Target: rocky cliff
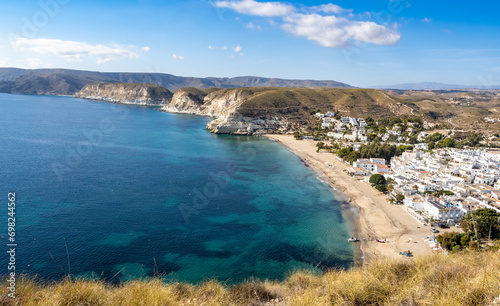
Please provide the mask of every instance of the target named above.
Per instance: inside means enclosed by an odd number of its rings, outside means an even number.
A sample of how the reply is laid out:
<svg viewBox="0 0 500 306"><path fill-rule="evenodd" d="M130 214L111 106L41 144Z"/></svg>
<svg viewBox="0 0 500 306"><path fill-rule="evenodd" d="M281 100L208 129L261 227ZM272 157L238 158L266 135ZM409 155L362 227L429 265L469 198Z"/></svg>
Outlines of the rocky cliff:
<svg viewBox="0 0 500 306"><path fill-rule="evenodd" d="M170 103L164 106L162 110L166 112L179 113L202 115L201 107L204 103L204 99L208 94L208 92L192 87L185 87L187 88L182 88L176 91L173 96Z"/></svg>
<svg viewBox="0 0 500 306"><path fill-rule="evenodd" d="M287 133L303 129L309 126L314 126L316 119L314 113L334 110L344 116L386 118L393 116L412 115L418 108L413 104L393 97L383 92L371 89L327 89L260 87L224 89L215 88L199 89L192 87L187 87L179 89L173 94L165 88L151 84L109 83L87 84L75 97L121 103L148 105L162 105L161 110L166 112L183 113L214 117L214 120L207 124L207 130L219 134L252 135L273 132Z"/></svg>
<svg viewBox="0 0 500 306"><path fill-rule="evenodd" d="M193 88L182 88L176 91L170 103L162 108L163 112L186 113L204 116L215 117L215 119L207 124L207 130L217 134L251 135L268 132L268 130L281 130L289 124L278 118L269 120L247 117L239 113L239 107L245 102L254 94L253 90L245 88L241 89L222 89L200 90Z"/></svg>
<svg viewBox="0 0 500 306"><path fill-rule="evenodd" d="M120 83L97 83L87 85L78 92L75 97L116 103L144 105L162 105L170 103L173 94L168 90L155 84L142 84Z"/></svg>

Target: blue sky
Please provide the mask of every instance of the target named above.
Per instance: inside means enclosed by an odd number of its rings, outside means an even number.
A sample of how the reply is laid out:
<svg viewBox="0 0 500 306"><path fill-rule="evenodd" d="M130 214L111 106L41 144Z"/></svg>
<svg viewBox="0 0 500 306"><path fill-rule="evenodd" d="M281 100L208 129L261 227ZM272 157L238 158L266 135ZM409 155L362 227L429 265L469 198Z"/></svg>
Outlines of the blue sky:
<svg viewBox="0 0 500 306"><path fill-rule="evenodd" d="M26 0L27 1L0 1L0 67L47 68L63 68L105 71L169 73L182 76L214 77L229 77L251 75L282 78L335 80L362 87L428 81L467 85L500 85L500 1L482 1L474 3L463 1L392 0L296 1L215 0L161 1L124 1Z"/></svg>

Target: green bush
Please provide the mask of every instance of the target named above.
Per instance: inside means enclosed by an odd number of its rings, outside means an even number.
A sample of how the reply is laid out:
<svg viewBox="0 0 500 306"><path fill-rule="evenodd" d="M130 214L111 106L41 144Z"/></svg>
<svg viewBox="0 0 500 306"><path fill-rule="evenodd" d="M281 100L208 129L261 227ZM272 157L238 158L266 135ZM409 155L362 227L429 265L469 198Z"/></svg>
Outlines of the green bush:
<svg viewBox="0 0 500 306"><path fill-rule="evenodd" d="M375 174L370 177L369 182L373 185L384 185L385 183L385 177L383 175L379 174Z"/></svg>

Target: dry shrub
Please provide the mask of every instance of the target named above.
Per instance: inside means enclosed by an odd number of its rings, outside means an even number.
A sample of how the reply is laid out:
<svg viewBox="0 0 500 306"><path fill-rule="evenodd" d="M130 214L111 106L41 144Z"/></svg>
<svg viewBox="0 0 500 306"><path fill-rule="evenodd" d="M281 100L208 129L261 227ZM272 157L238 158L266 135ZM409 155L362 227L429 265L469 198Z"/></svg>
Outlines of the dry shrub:
<svg viewBox="0 0 500 306"><path fill-rule="evenodd" d="M265 302L269 301L278 297L276 293L269 291L263 283L257 280L252 280L233 286L229 291L229 293L232 297L235 303L246 305L259 305Z"/></svg>

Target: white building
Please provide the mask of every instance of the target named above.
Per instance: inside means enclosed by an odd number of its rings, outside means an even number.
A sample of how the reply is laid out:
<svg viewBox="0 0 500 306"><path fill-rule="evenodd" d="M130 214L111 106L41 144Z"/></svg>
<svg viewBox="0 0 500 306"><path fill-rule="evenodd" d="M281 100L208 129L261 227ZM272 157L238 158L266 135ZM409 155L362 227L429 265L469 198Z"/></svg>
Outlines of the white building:
<svg viewBox="0 0 500 306"><path fill-rule="evenodd" d="M333 124L332 126L332 123L327 123L323 122L321 126L322 129L332 128Z"/></svg>

